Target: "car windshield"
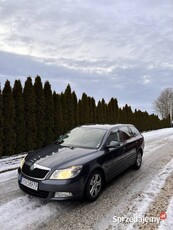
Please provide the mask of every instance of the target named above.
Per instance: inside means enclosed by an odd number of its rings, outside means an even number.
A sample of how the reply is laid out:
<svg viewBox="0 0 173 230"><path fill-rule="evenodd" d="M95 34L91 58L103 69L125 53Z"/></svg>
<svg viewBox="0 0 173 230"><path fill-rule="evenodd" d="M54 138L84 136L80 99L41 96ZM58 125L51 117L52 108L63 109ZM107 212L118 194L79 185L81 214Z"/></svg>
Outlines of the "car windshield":
<svg viewBox="0 0 173 230"><path fill-rule="evenodd" d="M95 149L100 147L101 143L106 132L106 130L105 129L101 129L88 127L79 127L74 129L62 136L58 139L58 143L62 145L63 146L82 147L85 148L93 148Z"/></svg>

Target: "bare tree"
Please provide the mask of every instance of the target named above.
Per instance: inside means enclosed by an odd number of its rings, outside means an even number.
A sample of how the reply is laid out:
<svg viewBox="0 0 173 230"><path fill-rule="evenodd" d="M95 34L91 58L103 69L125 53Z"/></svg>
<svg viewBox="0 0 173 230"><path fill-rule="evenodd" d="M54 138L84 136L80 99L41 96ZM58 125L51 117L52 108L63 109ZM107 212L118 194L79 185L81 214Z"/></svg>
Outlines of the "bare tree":
<svg viewBox="0 0 173 230"><path fill-rule="evenodd" d="M173 104L173 88L167 88L163 90L160 95L154 102L154 108L157 114L161 116L163 118L167 118L170 114L171 120L172 123L172 114L173 110L172 112Z"/></svg>

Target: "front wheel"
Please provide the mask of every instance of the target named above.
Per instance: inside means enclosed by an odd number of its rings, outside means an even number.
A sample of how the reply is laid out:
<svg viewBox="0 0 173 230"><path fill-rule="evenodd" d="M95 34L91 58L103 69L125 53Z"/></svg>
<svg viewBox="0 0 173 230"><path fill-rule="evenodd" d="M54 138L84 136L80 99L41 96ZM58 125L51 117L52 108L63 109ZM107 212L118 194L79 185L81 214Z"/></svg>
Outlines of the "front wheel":
<svg viewBox="0 0 173 230"><path fill-rule="evenodd" d="M142 155L141 151L138 151L136 156L136 160L134 165L134 169L136 169L136 170L140 168L142 164Z"/></svg>
<svg viewBox="0 0 173 230"><path fill-rule="evenodd" d="M99 171L94 171L90 176L87 182L86 187L86 191L85 196L86 194L86 199L89 201L95 201L99 196L101 192L103 184L103 177L101 172Z"/></svg>

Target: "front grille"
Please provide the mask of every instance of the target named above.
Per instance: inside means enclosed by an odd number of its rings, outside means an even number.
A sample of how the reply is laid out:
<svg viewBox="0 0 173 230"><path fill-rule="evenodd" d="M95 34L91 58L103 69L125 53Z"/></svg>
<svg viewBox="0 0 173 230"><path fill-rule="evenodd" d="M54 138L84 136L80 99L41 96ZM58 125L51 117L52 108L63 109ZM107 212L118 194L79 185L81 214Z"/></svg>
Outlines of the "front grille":
<svg viewBox="0 0 173 230"><path fill-rule="evenodd" d="M47 191L38 190L38 191L32 189L25 186L20 183L19 184L20 188L25 192L31 195L37 196L38 197L47 198L49 194L49 192Z"/></svg>
<svg viewBox="0 0 173 230"><path fill-rule="evenodd" d="M37 167L32 170L31 170L29 165L25 164L24 164L22 168L22 172L26 175L30 177L41 179L45 178L45 177L49 171L49 170L38 168Z"/></svg>

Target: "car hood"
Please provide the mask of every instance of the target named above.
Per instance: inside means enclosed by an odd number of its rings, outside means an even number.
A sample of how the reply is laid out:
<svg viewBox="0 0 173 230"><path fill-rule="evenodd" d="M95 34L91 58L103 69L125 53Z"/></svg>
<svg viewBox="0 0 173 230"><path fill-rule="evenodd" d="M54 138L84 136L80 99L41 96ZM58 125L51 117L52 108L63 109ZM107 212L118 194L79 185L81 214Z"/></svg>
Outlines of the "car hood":
<svg viewBox="0 0 173 230"><path fill-rule="evenodd" d="M98 151L94 149L76 148L63 147L59 145L55 144L53 144L39 149L27 155L26 160L27 164L32 165L35 163L46 167L53 168L62 168L69 167L73 165L83 164L95 158L98 152Z"/></svg>

